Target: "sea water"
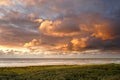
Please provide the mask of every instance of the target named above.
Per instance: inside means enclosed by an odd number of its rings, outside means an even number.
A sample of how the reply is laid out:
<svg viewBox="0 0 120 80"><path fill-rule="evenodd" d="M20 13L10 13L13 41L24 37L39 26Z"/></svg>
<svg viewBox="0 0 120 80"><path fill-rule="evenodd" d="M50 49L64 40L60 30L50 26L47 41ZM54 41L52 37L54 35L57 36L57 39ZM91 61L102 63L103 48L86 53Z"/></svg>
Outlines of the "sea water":
<svg viewBox="0 0 120 80"><path fill-rule="evenodd" d="M0 67L19 67L30 66L34 66L49 65L77 65L92 64L104 64L115 63L120 64L120 58L0 58Z"/></svg>

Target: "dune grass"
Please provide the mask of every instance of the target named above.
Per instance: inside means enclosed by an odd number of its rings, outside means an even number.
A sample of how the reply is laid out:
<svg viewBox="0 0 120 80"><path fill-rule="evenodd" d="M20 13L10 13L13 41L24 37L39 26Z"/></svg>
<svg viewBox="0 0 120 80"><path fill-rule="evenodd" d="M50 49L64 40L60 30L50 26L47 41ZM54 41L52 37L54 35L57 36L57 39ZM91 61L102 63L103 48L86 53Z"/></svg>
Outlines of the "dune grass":
<svg viewBox="0 0 120 80"><path fill-rule="evenodd" d="M101 65L64 65L56 66L58 65L54 66L42 66L26 67L18 67L4 68L0 68L0 80L120 80L120 64L103 64Z"/></svg>

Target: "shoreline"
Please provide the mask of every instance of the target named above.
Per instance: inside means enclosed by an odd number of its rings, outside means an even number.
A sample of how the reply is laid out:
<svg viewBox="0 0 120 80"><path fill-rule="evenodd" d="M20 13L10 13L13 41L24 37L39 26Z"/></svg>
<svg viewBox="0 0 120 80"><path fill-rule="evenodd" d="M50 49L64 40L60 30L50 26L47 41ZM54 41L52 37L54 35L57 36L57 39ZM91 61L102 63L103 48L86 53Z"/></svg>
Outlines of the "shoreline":
<svg viewBox="0 0 120 80"><path fill-rule="evenodd" d="M79 66L83 66L96 65L110 65L111 64L120 65L120 63L95 63L97 64L93 63L94 64L89 63L91 64L49 64L45 65L47 64L39 65L23 65L11 66L0 66L0 68L15 68L24 67L22 68L27 67L39 67L46 66L44 67L51 66L75 66L73 65Z"/></svg>

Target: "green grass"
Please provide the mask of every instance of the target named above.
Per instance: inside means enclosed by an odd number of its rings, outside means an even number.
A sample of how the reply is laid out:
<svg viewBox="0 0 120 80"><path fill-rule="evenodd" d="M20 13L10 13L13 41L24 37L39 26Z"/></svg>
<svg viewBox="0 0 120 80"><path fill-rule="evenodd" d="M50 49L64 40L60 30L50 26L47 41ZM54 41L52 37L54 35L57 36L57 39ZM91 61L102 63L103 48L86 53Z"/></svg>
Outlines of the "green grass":
<svg viewBox="0 0 120 80"><path fill-rule="evenodd" d="M105 64L103 65L70 65L66 66L68 65L56 66L43 66L27 67L20 67L4 68L0 68L0 80L120 80L120 64Z"/></svg>

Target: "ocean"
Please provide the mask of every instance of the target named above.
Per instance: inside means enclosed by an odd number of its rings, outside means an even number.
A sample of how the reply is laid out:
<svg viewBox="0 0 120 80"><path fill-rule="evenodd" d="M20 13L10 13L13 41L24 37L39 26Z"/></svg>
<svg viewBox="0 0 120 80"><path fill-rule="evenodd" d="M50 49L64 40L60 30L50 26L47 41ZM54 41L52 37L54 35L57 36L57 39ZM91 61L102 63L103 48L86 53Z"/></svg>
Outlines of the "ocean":
<svg viewBox="0 0 120 80"><path fill-rule="evenodd" d="M84 65L89 64L106 64L113 63L120 64L120 58L0 58L0 67L18 67L31 66L35 66L50 65L83 65L86 64Z"/></svg>

